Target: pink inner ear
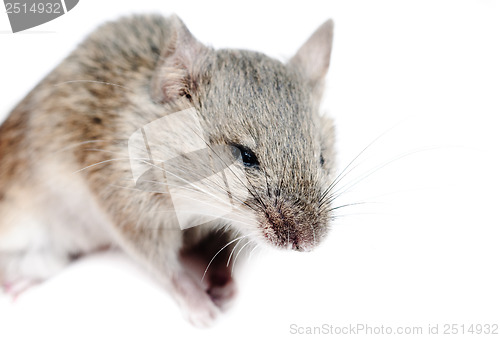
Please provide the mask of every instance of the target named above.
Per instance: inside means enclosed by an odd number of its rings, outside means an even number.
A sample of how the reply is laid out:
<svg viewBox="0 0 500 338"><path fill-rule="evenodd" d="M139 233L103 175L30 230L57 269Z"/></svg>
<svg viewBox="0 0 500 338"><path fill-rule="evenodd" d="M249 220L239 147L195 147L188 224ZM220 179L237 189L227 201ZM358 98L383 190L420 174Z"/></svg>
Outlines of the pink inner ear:
<svg viewBox="0 0 500 338"><path fill-rule="evenodd" d="M196 63L206 55L209 49L195 39L180 19L175 16L171 16L172 31L172 35L165 48L159 65L153 78L151 87L153 100L157 102L168 102L176 99L185 94L190 95L190 91L194 89Z"/></svg>
<svg viewBox="0 0 500 338"><path fill-rule="evenodd" d="M320 82L326 74L328 70L330 62L333 33L333 20L328 20L322 24L300 48L294 57L290 60L290 64L295 66L302 70L305 76L313 83Z"/></svg>

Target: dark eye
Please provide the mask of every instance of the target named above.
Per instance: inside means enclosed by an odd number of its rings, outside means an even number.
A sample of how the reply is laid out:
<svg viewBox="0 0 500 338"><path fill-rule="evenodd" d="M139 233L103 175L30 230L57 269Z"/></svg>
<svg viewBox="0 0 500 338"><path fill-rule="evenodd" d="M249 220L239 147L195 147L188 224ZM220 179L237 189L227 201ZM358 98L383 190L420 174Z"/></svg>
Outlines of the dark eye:
<svg viewBox="0 0 500 338"><path fill-rule="evenodd" d="M321 153L320 158L320 165L323 166L324 166L325 161L323 156Z"/></svg>
<svg viewBox="0 0 500 338"><path fill-rule="evenodd" d="M243 163L245 166L254 168L258 168L259 164L257 157L253 151L247 147L237 144L232 145L237 148L240 152Z"/></svg>

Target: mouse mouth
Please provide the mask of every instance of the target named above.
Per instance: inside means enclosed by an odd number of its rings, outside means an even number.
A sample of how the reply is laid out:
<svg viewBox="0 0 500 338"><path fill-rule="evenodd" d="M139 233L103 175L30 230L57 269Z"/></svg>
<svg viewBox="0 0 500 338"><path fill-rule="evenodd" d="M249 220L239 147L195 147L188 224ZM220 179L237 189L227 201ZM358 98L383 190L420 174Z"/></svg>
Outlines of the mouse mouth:
<svg viewBox="0 0 500 338"><path fill-rule="evenodd" d="M308 252L313 250L316 246L315 240L310 241L309 239L305 239L298 235L293 226L284 226L286 227L279 226L279 227L273 224L266 224L263 226L264 230L264 237L268 243L269 243L274 247L276 247L280 249L291 250L302 252Z"/></svg>

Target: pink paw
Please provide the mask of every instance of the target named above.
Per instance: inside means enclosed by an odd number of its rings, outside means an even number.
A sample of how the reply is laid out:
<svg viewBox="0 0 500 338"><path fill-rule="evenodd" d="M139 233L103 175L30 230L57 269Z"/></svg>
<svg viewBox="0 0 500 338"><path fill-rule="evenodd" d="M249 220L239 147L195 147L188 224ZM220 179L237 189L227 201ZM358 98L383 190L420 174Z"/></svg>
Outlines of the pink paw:
<svg viewBox="0 0 500 338"><path fill-rule="evenodd" d="M20 295L33 286L34 286L40 283L38 281L31 279L23 278L15 281L9 282L4 282L2 285L3 292L10 296L12 300L12 301L16 301L19 297Z"/></svg>

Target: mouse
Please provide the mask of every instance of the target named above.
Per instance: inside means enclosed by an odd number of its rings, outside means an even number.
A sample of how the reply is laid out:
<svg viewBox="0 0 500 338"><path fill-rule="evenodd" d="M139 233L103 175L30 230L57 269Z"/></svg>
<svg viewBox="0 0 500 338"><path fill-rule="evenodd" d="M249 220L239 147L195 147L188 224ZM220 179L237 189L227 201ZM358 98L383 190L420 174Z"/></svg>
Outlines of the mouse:
<svg viewBox="0 0 500 338"><path fill-rule="evenodd" d="M335 170L334 127L332 119L319 110L331 57L333 20L326 20L289 60L281 61L259 52L239 49L216 49L198 41L179 17L143 14L125 17L102 25L89 35L14 108L0 127L0 281L7 292L15 292L56 275L78 257L109 248L119 248L152 273L165 290L172 295L187 319L195 326L210 327L235 300L237 288L232 272L240 254L245 255L260 247L305 252L315 249L327 237L333 217L332 184Z"/></svg>

